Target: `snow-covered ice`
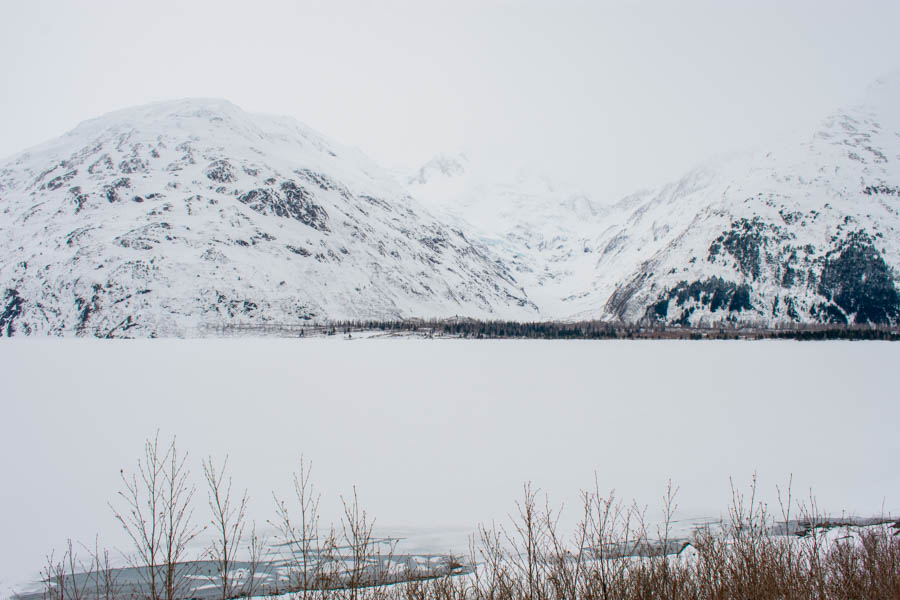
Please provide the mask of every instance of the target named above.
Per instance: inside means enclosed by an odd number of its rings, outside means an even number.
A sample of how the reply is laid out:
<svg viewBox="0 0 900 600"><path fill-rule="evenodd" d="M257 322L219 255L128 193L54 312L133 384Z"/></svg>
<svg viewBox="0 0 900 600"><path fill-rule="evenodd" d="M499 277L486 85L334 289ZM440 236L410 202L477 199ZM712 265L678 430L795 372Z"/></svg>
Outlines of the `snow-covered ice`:
<svg viewBox="0 0 900 600"><path fill-rule="evenodd" d="M681 486L680 515L718 517L730 501L729 476L744 487L757 470L764 498L774 502L775 484L784 486L793 472L795 496L814 491L821 510L869 515L900 509L900 485L892 460L900 451L895 375L900 345L886 343L490 341L332 338L300 340L253 339L108 341L84 340L13 340L0 344L3 413L0 437L0 589L3 595L36 575L48 553L70 539L90 544L98 533L104 545L126 549L125 537L107 505L120 488L119 469L134 470L144 439L159 429L163 441L175 434L179 448L189 453L199 487L201 457L229 455L236 487L250 490L252 518L262 525L274 516L272 493L289 496L291 475L303 453L313 464L313 481L322 493L323 521L338 521L341 499L357 485L361 504L376 521L378 533L406 536L412 551L463 551L467 534L479 523L505 519L526 480L550 494L551 504L565 502L574 521L579 490L592 485L596 473L601 491L616 488L617 495L657 507L669 477ZM196 502L198 518L205 515L205 492L200 488Z"/></svg>

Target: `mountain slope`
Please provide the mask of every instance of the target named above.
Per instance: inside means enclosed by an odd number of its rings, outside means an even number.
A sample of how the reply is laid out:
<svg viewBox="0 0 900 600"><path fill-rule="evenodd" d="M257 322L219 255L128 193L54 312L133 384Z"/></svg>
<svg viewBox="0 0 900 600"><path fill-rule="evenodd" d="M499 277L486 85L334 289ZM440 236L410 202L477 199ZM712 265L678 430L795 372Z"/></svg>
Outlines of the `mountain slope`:
<svg viewBox="0 0 900 600"><path fill-rule="evenodd" d="M0 329L4 333L68 333L98 335L190 335L198 326L246 323L294 323L311 319L424 317L462 315L486 318L512 315L528 319L536 310L509 273L459 231L440 222L408 196L392 178L358 152L332 143L291 119L250 115L225 101L185 100L124 110L84 123L64 136L0 164L0 229L6 232L0 269Z"/></svg>
<svg viewBox="0 0 900 600"><path fill-rule="evenodd" d="M603 250L596 263L597 276L588 284L582 313L631 321L642 320L670 323L712 323L722 320L764 323L799 322L896 324L900 318L900 301L895 280L900 261L900 118L900 78L875 83L863 104L838 111L809 136L787 142L766 153L734 157L718 165L695 171L676 183L655 192L634 196L615 208L619 221L596 240ZM614 279L604 275L611 271L618 273Z"/></svg>
<svg viewBox="0 0 900 600"><path fill-rule="evenodd" d="M708 325L723 321L766 324L793 322L862 323L897 323L900 319L900 298L896 282L900 258L900 75L873 84L862 104L838 111L810 135L776 144L770 151L716 160L659 189L636 193L609 207L598 208L590 199L555 189L539 189L526 179L507 186L467 182L458 169L422 169L424 175L409 179L408 188L437 211L460 223L481 223L471 231L502 258L540 307L545 318L622 320L632 322Z"/></svg>
<svg viewBox="0 0 900 600"><path fill-rule="evenodd" d="M408 191L432 210L461 229L468 231L506 265L540 308L543 318L565 318L570 311L563 299L584 284L588 274L593 272L590 250L594 238L609 219L609 210L578 190L524 170L509 180L500 179L493 175L474 172L465 156L439 155L405 178Z"/></svg>
<svg viewBox="0 0 900 600"><path fill-rule="evenodd" d="M773 144L770 150L713 161L660 189L639 192L606 207L585 195L527 172L511 182L475 174L465 156L442 155L401 178L378 167L357 151L335 144L291 119L250 115L222 100L186 100L124 110L84 123L64 136L0 164L0 226L5 234L0 261L0 334L39 333L111 336L192 335L205 326L296 323L312 320L467 316L486 319L598 319L676 325L815 323L895 324L900 322L900 75L875 83L862 104L839 110L809 135Z"/></svg>

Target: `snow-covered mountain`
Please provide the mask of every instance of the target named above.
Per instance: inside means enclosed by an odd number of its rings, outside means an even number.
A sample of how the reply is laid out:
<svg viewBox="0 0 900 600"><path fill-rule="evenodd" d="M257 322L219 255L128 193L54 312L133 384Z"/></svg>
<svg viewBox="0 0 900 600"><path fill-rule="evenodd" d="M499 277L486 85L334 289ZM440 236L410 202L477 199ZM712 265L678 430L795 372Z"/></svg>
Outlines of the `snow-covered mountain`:
<svg viewBox="0 0 900 600"><path fill-rule="evenodd" d="M736 157L695 171L663 189L630 197L616 207L617 217L597 239L597 276L585 289L578 312L625 319L688 323L713 322L723 319L762 322L815 322L886 323L900 320L900 299L896 286L900 249L900 77L874 83L863 104L837 111L813 133L780 143L767 152ZM604 273L618 272L615 281Z"/></svg>
<svg viewBox="0 0 900 600"><path fill-rule="evenodd" d="M619 319L631 322L711 324L724 320L769 324L785 322L896 323L900 318L900 300L896 280L900 262L900 75L874 83L862 104L837 111L813 133L774 144L771 150L712 161L661 189L638 192L605 209L577 194L551 187L544 189L527 179L504 185L470 181L457 170L434 171L431 178L412 178L407 182L411 192L461 227L479 223L469 228L511 268L547 318Z"/></svg>
<svg viewBox="0 0 900 600"><path fill-rule="evenodd" d="M567 318L571 311L563 299L582 286L594 268L589 253L595 236L601 231L609 215L609 208L592 200L587 194L542 175L523 169L508 179L498 178L494 174L474 171L464 155L438 155L405 179L409 192L434 212L466 231L488 248L510 269L539 307L544 318Z"/></svg>
<svg viewBox="0 0 900 600"><path fill-rule="evenodd" d="M70 133L0 164L0 332L105 335L188 335L205 325L297 323L309 320L468 316L491 319L598 319L693 325L732 321L766 324L789 322L890 323L900 322L900 108L900 75L873 84L862 104L837 111L813 133L773 144L769 150L716 160L659 189L638 192L610 206L527 171L507 181L477 173L464 155L439 155L417 170L399 174L383 170L357 151L330 141L291 119L251 115L222 100L183 100L124 110L82 124Z"/></svg>
<svg viewBox="0 0 900 600"><path fill-rule="evenodd" d="M306 320L453 316L534 318L537 310L504 266L468 240L467 234L436 219L404 191L392 177L357 151L331 142L292 119L252 115L225 101L183 100L125 110L83 123L66 135L0 163L0 230L4 231L0 256L0 327L3 333L69 333L96 335L190 335L198 326L245 323L297 323Z"/></svg>

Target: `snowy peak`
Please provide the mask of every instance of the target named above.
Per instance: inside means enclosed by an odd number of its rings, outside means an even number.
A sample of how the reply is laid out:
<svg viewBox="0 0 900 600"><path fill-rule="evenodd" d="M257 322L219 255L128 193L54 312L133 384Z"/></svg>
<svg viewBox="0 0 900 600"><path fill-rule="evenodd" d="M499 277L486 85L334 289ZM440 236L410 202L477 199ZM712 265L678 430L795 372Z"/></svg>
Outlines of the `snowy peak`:
<svg viewBox="0 0 900 600"><path fill-rule="evenodd" d="M353 318L379 319L462 315L489 318L509 314L534 315L536 309L505 267L469 241L463 232L440 221L413 199L390 175L357 151L341 147L292 119L248 114L228 102L214 100L181 100L120 111L83 123L68 134L0 164L0 227L9 232L0 263L0 331L98 335L190 335L203 327Z"/></svg>
<svg viewBox="0 0 900 600"><path fill-rule="evenodd" d="M602 225L608 210L582 191L549 178L533 168L521 168L507 178L487 169L469 166L466 173L450 177L411 178L407 190L434 212L454 223L497 257L500 262L508 267L539 307L544 318L567 317L568 307L561 306L560 298L570 295L575 274L584 270L585 255L590 253L590 239Z"/></svg>
<svg viewBox="0 0 900 600"><path fill-rule="evenodd" d="M860 104L878 113L882 116L896 123L900 118L896 111L896 107L900 101L900 67L899 67L872 82L867 88L864 98Z"/></svg>
<svg viewBox="0 0 900 600"><path fill-rule="evenodd" d="M423 185L432 182L436 179L450 179L462 176L467 173L469 161L465 154L439 154L435 156L421 167L412 175L408 179L407 183L414 185Z"/></svg>
<svg viewBox="0 0 900 600"><path fill-rule="evenodd" d="M512 229L522 225L522 219L532 221L529 226L537 226L544 220L570 220L572 215L580 219L591 218L604 214L605 209L580 190L564 184L529 168L521 168L509 177L499 176L482 165L476 170L465 155L440 154L421 167L415 174L406 178L409 193L422 201L435 211L449 215L475 229L494 229L498 226Z"/></svg>
<svg viewBox="0 0 900 600"><path fill-rule="evenodd" d="M774 142L767 151L722 156L657 189L634 193L608 208L528 171L521 171L511 182L467 177L465 182L419 184L408 189L434 210L462 224L506 263L547 318L596 318L687 325L735 321L765 324L787 322L894 323L900 318L896 276L900 269L900 191L900 75L875 82L859 104L838 110L811 133Z"/></svg>
<svg viewBox="0 0 900 600"><path fill-rule="evenodd" d="M596 240L605 249L592 280L580 298L583 314L602 314L606 318L696 325L732 321L766 324L786 322L895 323L900 319L900 300L895 279L900 263L900 224L897 185L900 180L900 131L897 106L885 100L896 95L896 80L872 88L863 103L837 111L810 135L782 141L763 153L739 155L655 191L635 196L615 207L621 223ZM602 275L607 271L621 274L617 282Z"/></svg>
<svg viewBox="0 0 900 600"><path fill-rule="evenodd" d="M634 193L613 206L600 205L587 195L528 170L506 178L477 169L464 155L439 155L411 174L388 173L358 151L333 142L293 119L249 114L223 100L181 100L128 109L82 123L71 132L0 164L0 227L7 235L0 245L0 334L39 333L111 336L193 335L205 328L298 323L312 320L466 316L489 319L602 319L670 325L817 323L895 324L900 322L900 131L900 76L873 84L862 103L839 110L806 135L773 143L768 150L717 159L660 188Z"/></svg>
<svg viewBox="0 0 900 600"><path fill-rule="evenodd" d="M281 140L295 143L307 139L319 146L326 144L325 139L308 127L290 117L250 114L227 100L219 99L190 98L161 102L120 110L83 122L66 135L72 137L81 137L95 135L104 132L137 130L142 131L155 130L173 132L180 131L195 135L220 131L231 137L242 137L248 141L267 140Z"/></svg>

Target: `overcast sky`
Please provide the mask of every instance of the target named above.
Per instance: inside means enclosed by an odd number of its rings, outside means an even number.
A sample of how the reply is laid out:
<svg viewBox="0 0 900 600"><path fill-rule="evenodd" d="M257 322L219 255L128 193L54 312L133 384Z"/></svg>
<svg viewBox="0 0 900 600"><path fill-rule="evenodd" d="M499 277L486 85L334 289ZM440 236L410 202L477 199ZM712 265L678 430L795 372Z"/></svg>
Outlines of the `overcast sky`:
<svg viewBox="0 0 900 600"><path fill-rule="evenodd" d="M685 170L717 153L753 146L781 133L809 128L835 107L857 97L871 80L900 64L900 1L857 1L559 2L364 2L186 1L173 2L0 0L0 69L4 88L0 98L0 156L7 156L69 130L81 121L129 105L189 96L223 97L250 111L291 115L341 142L358 147L387 167L417 166L439 151L467 151L474 161L508 169L524 166L576 184L606 200L678 177Z"/></svg>

